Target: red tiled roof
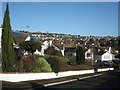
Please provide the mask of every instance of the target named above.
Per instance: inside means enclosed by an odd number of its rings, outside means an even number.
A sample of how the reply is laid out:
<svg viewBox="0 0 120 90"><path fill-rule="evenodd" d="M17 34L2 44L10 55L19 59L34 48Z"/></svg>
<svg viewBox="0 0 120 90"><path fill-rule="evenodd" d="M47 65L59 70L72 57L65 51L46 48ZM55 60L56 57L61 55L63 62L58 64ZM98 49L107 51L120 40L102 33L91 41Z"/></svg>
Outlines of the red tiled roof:
<svg viewBox="0 0 120 90"><path fill-rule="evenodd" d="M18 37L13 37L13 39L15 43L19 43L24 42L27 37L28 36L16 36Z"/></svg>

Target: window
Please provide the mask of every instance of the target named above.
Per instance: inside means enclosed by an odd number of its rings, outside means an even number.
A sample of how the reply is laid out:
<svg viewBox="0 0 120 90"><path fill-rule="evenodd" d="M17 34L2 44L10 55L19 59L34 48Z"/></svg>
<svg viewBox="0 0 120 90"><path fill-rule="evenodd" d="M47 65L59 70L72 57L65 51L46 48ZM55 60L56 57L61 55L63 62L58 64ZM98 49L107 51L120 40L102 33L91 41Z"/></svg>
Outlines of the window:
<svg viewBox="0 0 120 90"><path fill-rule="evenodd" d="M90 57L90 53L87 53L87 57Z"/></svg>
<svg viewBox="0 0 120 90"><path fill-rule="evenodd" d="M110 59L110 56L109 55L105 55L104 58L105 59Z"/></svg>

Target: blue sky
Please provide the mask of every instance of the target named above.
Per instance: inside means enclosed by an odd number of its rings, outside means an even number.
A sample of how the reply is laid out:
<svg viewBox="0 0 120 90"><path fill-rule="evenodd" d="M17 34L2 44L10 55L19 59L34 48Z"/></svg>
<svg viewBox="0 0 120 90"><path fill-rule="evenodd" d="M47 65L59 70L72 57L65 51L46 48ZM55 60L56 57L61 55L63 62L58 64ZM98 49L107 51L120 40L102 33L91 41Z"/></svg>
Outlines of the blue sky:
<svg viewBox="0 0 120 90"><path fill-rule="evenodd" d="M56 33L71 34L85 36L93 35L96 36L117 36L118 34L118 3L116 2L73 2L44 2L46 3L40 2L10 2L9 4L11 23L12 29L18 30L22 30L34 32L45 32ZM2 18L3 18L6 5L6 3L2 3ZM30 28L25 27L29 24Z"/></svg>

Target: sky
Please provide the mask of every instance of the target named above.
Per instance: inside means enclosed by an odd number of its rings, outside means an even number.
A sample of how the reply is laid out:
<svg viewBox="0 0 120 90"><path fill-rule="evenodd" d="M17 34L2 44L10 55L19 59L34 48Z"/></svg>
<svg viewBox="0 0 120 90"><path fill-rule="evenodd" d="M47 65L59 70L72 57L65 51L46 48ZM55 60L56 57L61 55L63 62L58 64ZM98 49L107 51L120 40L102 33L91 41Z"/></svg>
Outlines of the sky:
<svg viewBox="0 0 120 90"><path fill-rule="evenodd" d="M53 33L68 34L86 36L91 36L89 35L96 36L118 36L118 3L116 2L9 2L10 17L11 21L11 25L12 29L17 30L23 30L33 32L46 32ZM6 6L6 2L2 2L2 19L3 19ZM29 26L31 27L26 27Z"/></svg>

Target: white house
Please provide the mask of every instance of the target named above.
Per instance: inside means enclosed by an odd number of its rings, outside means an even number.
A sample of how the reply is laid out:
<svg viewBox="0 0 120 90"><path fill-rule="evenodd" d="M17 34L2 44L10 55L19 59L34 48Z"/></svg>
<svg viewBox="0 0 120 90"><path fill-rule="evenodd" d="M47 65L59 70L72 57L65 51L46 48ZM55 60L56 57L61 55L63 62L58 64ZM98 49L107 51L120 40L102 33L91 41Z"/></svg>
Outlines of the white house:
<svg viewBox="0 0 120 90"><path fill-rule="evenodd" d="M72 47L65 47L65 56L72 58L76 58L76 47L74 46Z"/></svg>
<svg viewBox="0 0 120 90"><path fill-rule="evenodd" d="M41 52L37 50L33 53L36 55L41 55Z"/></svg>
<svg viewBox="0 0 120 90"><path fill-rule="evenodd" d="M48 40L44 41L42 46L40 47L42 47L41 50L41 55L44 56L44 52L47 48L48 49L49 46L52 46L56 49L54 50L61 51L63 57L64 55L64 50L65 52L64 48L63 44L62 44L58 46L54 45L52 41L53 40L46 41Z"/></svg>
<svg viewBox="0 0 120 90"><path fill-rule="evenodd" d="M41 44L41 55L44 56L44 50L46 50L49 46L49 42L47 41L44 41L42 46Z"/></svg>
<svg viewBox="0 0 120 90"><path fill-rule="evenodd" d="M112 61L114 57L114 56L111 52L111 47L109 47L109 50L101 56L101 60L104 61Z"/></svg>
<svg viewBox="0 0 120 90"><path fill-rule="evenodd" d="M27 56L28 55L28 51L25 51L24 56Z"/></svg>
<svg viewBox="0 0 120 90"><path fill-rule="evenodd" d="M29 36L24 40L26 41L30 41L31 39L31 37Z"/></svg>
<svg viewBox="0 0 120 90"><path fill-rule="evenodd" d="M85 59L89 60L92 59L93 59L93 51L90 47L85 53Z"/></svg>

